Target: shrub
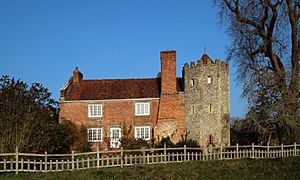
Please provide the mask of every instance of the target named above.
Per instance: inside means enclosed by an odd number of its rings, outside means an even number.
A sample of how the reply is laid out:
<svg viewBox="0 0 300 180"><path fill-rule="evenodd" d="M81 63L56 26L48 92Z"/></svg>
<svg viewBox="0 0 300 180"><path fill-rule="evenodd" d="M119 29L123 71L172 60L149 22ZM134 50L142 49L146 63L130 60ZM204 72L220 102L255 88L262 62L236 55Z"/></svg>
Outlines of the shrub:
<svg viewBox="0 0 300 180"><path fill-rule="evenodd" d="M68 120L64 119L63 119L61 124L62 130L63 131L61 136L63 137L64 146L66 146L66 151L71 151L69 150L73 149L79 152L87 152L92 151L91 147L91 143L87 141L87 128L84 126L78 127L72 122Z"/></svg>
<svg viewBox="0 0 300 180"><path fill-rule="evenodd" d="M162 138L161 140L156 143L155 147L159 148L163 148L164 146L165 143L167 148L172 147L174 147L175 146L171 140L170 137L165 137L167 138Z"/></svg>
<svg viewBox="0 0 300 180"><path fill-rule="evenodd" d="M187 148L188 147L199 147L198 142L195 140L189 139L187 140L182 140L175 144L177 145L174 146L179 147L183 147L185 144Z"/></svg>
<svg viewBox="0 0 300 180"><path fill-rule="evenodd" d="M124 149L140 149L144 147L147 148L151 147L150 146L148 141L142 139L128 138L124 137L126 138L122 138L120 141L123 148Z"/></svg>

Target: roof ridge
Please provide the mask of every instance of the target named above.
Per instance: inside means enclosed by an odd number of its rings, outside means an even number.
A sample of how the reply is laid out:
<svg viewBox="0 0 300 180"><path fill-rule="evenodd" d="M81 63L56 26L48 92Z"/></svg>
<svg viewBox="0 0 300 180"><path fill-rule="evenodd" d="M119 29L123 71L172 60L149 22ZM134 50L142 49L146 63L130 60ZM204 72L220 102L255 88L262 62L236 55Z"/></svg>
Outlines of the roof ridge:
<svg viewBox="0 0 300 180"><path fill-rule="evenodd" d="M126 78L122 79L121 78L117 79L85 79L81 81L104 81L119 80L140 80L155 79L161 79L159 78Z"/></svg>

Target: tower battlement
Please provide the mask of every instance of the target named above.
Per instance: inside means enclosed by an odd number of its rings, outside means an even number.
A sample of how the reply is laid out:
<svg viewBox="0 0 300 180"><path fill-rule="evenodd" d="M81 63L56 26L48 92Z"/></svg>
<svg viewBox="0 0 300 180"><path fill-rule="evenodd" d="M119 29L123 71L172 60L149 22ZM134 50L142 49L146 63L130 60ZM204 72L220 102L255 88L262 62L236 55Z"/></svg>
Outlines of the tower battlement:
<svg viewBox="0 0 300 180"><path fill-rule="evenodd" d="M227 69L229 68L229 64L227 62L219 60L221 59L216 59L214 62L213 60L209 58L207 59L202 59L202 58L198 60L196 64L195 61L191 61L190 64L186 63L185 63L183 68L185 71L188 70L199 67L208 66L212 66L225 67L223 68Z"/></svg>

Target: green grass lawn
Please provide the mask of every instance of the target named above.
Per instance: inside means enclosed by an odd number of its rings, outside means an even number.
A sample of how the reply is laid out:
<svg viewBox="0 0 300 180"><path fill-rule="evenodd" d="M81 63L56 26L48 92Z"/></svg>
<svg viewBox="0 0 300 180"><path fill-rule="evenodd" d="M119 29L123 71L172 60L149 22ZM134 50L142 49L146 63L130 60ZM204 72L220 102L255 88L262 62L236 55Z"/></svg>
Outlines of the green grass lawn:
<svg viewBox="0 0 300 180"><path fill-rule="evenodd" d="M8 174L0 173L0 179L121 179L119 180L128 179L290 179L300 179L300 157L295 158L269 159L262 159L224 160L223 161L189 162L167 164L147 165L134 166L121 168L120 167L96 169L92 170L79 170L71 172L43 173L21 173L17 175L13 174L14 173Z"/></svg>

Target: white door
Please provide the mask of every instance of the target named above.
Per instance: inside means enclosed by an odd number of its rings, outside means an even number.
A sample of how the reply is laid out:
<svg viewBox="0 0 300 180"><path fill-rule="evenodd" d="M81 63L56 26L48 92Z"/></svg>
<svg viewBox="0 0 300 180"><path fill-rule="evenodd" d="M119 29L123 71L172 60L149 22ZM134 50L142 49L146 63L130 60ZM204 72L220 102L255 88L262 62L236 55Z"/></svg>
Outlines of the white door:
<svg viewBox="0 0 300 180"><path fill-rule="evenodd" d="M121 134L121 128L110 128L110 147L113 148L120 148L121 142L120 144Z"/></svg>

